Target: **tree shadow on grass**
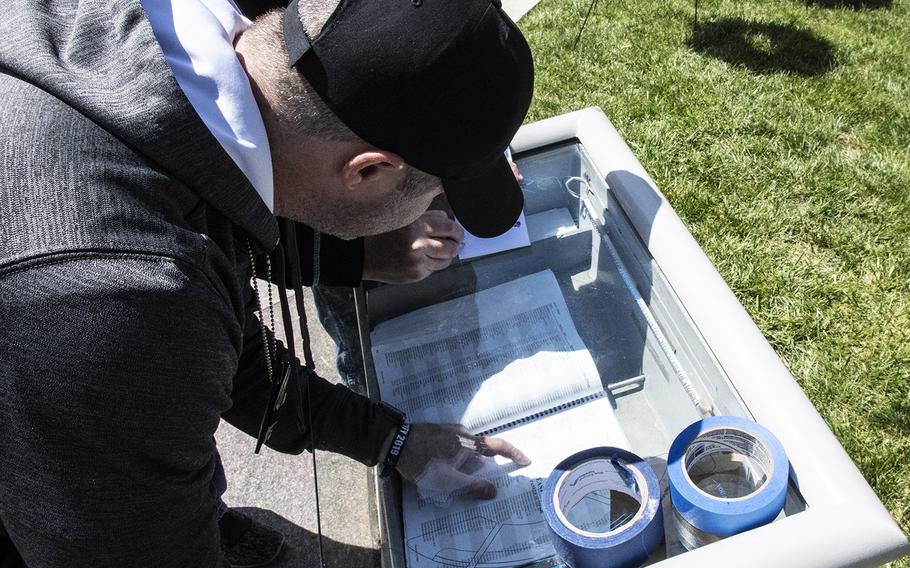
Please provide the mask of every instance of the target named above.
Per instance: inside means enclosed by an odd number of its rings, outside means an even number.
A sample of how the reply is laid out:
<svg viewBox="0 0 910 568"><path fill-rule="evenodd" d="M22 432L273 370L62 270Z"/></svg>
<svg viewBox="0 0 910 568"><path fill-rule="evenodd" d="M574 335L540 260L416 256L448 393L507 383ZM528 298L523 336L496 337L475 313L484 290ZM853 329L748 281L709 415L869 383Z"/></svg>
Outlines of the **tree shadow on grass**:
<svg viewBox="0 0 910 568"><path fill-rule="evenodd" d="M699 24L688 41L689 47L700 53L746 69L757 74L791 73L803 76L814 76L826 73L835 66L833 44L809 31L800 30L793 26L773 23L751 22L735 18L726 18Z"/></svg>
<svg viewBox="0 0 910 568"><path fill-rule="evenodd" d="M856 10L867 10L886 9L892 6L894 0L805 0L806 5L815 6L823 8L848 8Z"/></svg>

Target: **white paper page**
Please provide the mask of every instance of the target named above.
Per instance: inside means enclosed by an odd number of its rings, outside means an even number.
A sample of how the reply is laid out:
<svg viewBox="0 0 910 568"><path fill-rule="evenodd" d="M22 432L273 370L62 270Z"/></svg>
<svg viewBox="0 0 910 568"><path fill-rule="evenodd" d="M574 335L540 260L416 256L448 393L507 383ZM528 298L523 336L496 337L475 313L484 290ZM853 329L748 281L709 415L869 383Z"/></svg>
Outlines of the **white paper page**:
<svg viewBox="0 0 910 568"><path fill-rule="evenodd" d="M413 485L405 483L403 487L403 509L406 557L409 568L501 568L505 566L516 566L548 558L554 553L540 508L540 493L547 477L559 462L578 451L598 446L614 446L628 449L628 443L616 418L609 399L601 398L588 403L497 434L522 450L533 461L528 467L520 468L501 458L491 459L479 473L497 485L497 497L490 501L475 501L459 498L445 509L419 499ZM603 504L596 506L603 511Z"/></svg>
<svg viewBox="0 0 910 568"><path fill-rule="evenodd" d="M530 245L530 241L525 216L522 212L512 228L497 237L489 238L483 238L473 235L465 229L465 234L459 258L463 260L523 247Z"/></svg>
<svg viewBox="0 0 910 568"><path fill-rule="evenodd" d="M554 275L546 270L478 293L416 311L377 326L371 337L373 358L382 399L406 412L412 422L461 423L475 433L601 390L602 385L592 358L577 333Z"/></svg>

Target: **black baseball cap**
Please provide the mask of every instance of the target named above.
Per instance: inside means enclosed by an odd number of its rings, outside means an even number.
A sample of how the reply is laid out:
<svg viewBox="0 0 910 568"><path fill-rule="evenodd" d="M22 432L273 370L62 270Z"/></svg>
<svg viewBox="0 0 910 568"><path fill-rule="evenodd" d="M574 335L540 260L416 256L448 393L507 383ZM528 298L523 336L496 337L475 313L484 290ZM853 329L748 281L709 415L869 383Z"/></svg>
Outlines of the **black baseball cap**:
<svg viewBox="0 0 910 568"><path fill-rule="evenodd" d="M298 0L291 0L284 14L283 31L289 54L289 64L302 74L336 116L361 138L376 147L398 153L408 164L440 178L455 215L468 231L480 237L497 236L512 226L523 208L522 192L503 153L526 115L533 93L533 64L530 49L518 28L502 10L500 0L342 0L318 36L309 39L300 22Z"/></svg>

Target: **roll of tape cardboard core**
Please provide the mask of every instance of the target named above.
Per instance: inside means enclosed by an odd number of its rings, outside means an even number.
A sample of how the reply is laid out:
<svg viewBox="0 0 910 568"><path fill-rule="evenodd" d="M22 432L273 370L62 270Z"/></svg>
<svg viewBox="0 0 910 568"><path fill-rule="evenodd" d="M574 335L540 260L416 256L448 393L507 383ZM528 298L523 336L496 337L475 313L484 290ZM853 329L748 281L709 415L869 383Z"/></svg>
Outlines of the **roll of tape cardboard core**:
<svg viewBox="0 0 910 568"><path fill-rule="evenodd" d="M641 565L663 540L663 526L659 483L650 465L635 454L622 449L610 447L596 447L574 454L557 465L545 483L541 499L543 512L549 528L553 544L559 555L573 568L625 568Z"/></svg>
<svg viewBox="0 0 910 568"><path fill-rule="evenodd" d="M668 458L668 475L671 500L679 521L681 542L688 548L709 543L713 537L726 537L768 523L779 514L785 504L789 471L789 462L781 444L770 431L751 420L730 416L708 417L692 424L678 435L671 446Z"/></svg>

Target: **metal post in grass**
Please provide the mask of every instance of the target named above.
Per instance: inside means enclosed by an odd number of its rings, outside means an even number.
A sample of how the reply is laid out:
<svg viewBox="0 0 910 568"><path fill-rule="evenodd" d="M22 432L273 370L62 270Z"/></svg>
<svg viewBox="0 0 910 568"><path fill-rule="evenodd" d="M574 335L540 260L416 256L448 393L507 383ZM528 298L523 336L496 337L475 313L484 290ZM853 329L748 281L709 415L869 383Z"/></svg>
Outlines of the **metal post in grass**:
<svg viewBox="0 0 910 568"><path fill-rule="evenodd" d="M598 0L592 0L590 4L581 26L573 44L573 50L577 47L588 20L594 8L598 2Z"/></svg>

